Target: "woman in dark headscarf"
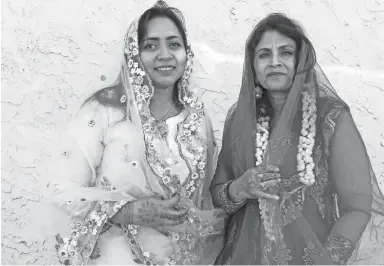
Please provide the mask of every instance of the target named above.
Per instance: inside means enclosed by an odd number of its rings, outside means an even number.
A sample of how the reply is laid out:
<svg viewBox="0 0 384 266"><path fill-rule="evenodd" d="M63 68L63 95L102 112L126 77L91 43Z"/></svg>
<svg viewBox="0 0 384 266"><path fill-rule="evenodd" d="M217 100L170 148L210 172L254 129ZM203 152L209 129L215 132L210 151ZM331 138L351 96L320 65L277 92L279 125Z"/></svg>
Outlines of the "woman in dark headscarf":
<svg viewBox="0 0 384 266"><path fill-rule="evenodd" d="M211 187L214 204L232 215L227 228L225 247L215 263L219 264L344 264L353 258L352 253L357 251L358 242L367 226L374 219L383 219L384 201L363 142L346 103L339 97L317 64L314 48L299 24L282 14L271 14L261 21L252 32L247 42L241 92L237 103L230 109L224 126L223 147L220 154L217 168Z"/></svg>

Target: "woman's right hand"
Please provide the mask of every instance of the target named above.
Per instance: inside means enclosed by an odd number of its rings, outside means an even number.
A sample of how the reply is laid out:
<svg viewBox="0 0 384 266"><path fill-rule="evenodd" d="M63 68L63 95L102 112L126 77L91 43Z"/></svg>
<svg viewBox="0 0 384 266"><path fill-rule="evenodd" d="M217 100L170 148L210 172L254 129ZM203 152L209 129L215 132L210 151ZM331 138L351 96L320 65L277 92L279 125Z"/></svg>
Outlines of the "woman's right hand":
<svg viewBox="0 0 384 266"><path fill-rule="evenodd" d="M230 184L229 189L229 195L234 202L240 202L247 199L264 198L277 200L280 198L276 195L273 195L265 192L268 188L276 185L280 180L279 168L275 166L259 166L257 167L251 168L246 171L237 179Z"/></svg>
<svg viewBox="0 0 384 266"><path fill-rule="evenodd" d="M115 223L123 224L127 225L131 224L136 225L141 225L151 227L163 231L165 227L171 226L179 224L183 222L188 212L187 208L178 210L174 206L180 202L180 195L176 195L168 200L159 199L155 197L148 197L137 200L126 204L113 219Z"/></svg>

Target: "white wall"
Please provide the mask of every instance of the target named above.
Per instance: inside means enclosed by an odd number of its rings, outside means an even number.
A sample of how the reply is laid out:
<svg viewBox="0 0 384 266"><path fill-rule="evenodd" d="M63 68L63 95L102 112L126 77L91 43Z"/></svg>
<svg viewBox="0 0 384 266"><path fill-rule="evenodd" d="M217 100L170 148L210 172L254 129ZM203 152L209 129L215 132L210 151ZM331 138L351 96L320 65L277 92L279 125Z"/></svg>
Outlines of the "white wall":
<svg viewBox="0 0 384 266"><path fill-rule="evenodd" d="M32 218L36 208L42 210L39 206L48 181L44 179L52 152L52 144L59 130L63 129L80 104L84 96L114 80L119 66L123 36L129 22L146 8L153 4L154 0L33 0L2 0L2 7L2 233L2 264L53 263L53 237L42 232L38 221ZM236 0L169 0L184 12L190 37L196 57L195 70L216 131L216 138L221 139L223 121L228 108L237 98L241 76L244 43L253 26L269 12L282 11L295 18L303 24L315 46L320 63L338 92L351 106L353 115L366 143L378 178L384 188L384 113L381 109L384 97L384 0ZM378 262L377 258L371 258L370 263ZM106 76L104 81L99 77Z"/></svg>

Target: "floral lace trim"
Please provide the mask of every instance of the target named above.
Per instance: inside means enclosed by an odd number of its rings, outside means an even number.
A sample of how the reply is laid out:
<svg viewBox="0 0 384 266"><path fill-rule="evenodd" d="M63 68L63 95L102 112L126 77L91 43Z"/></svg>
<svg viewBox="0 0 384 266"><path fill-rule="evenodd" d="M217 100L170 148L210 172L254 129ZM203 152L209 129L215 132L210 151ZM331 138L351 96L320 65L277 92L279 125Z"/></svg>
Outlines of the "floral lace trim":
<svg viewBox="0 0 384 266"><path fill-rule="evenodd" d="M308 246L304 248L304 256L302 258L306 266L307 265L314 265L314 261L312 257L312 255L318 255L319 253L319 251L315 244L311 242L310 242L306 245Z"/></svg>
<svg viewBox="0 0 384 266"><path fill-rule="evenodd" d="M150 100L154 90L151 81L147 76L140 62L139 55L139 48L137 31L138 23L136 20L129 29L125 39L125 53L129 70L129 79L132 86L132 92L137 105L141 121L143 126L143 131L146 145L146 155L149 163L152 169L158 178L159 183L165 191L172 195L177 192L180 192L180 178L171 172L169 160L172 160L167 153L161 153L156 149L155 141L162 140L167 133L167 130L165 122L159 124L154 117L150 114L149 107ZM193 59L193 54L188 44L187 46L187 65L180 81L177 85L180 92L179 100L190 113L187 117L178 127L177 139L183 158L187 163L190 169L190 173L186 182L186 196L192 198L200 186L205 176L205 165L207 160L206 155L207 152L205 136L199 136L199 130L203 125L203 119L205 115L203 105L199 98L193 91L189 89L189 78L192 71Z"/></svg>
<svg viewBox="0 0 384 266"><path fill-rule="evenodd" d="M185 223L190 226L190 228L194 230L194 233L184 233L168 232L167 235L177 247L175 250L175 254L161 261L155 259L155 255L147 251L142 250L136 236L140 226L134 225L128 225L128 227L123 229L124 233L129 237L129 241L132 251L137 257L134 261L139 264L154 265L190 265L201 259L194 253L195 247L198 243L202 244L207 237L212 236L220 236L224 234L223 230L215 228L207 221L197 216L191 215Z"/></svg>
<svg viewBox="0 0 384 266"><path fill-rule="evenodd" d="M118 210L128 202L124 200L119 202L103 202L97 203L96 207L84 221L79 221L70 224L70 237L63 237L59 234L56 235L56 239L57 243L55 247L59 256L59 260L63 265L81 264L85 264L91 254L97 239L97 238L105 224ZM88 251L89 254L84 254L84 251Z"/></svg>
<svg viewBox="0 0 384 266"><path fill-rule="evenodd" d="M267 265L274 264L273 262L277 263L279 265L289 265L288 261L292 260L292 256L288 255L290 254L290 249L287 248L286 244L283 244L279 246L277 246L274 244L276 243L269 240L267 244L264 247L263 252L263 256L261 262L263 265ZM274 249L276 253L275 253L274 257L272 252ZM273 249L272 245L275 245ZM272 259L273 261L270 260Z"/></svg>
<svg viewBox="0 0 384 266"><path fill-rule="evenodd" d="M238 203L234 202L229 198L228 191L229 186L233 180L221 185L221 187L217 193L217 197L221 208L226 212L229 214L232 214L238 211L241 207L245 205L246 201L247 200Z"/></svg>
<svg viewBox="0 0 384 266"><path fill-rule="evenodd" d="M338 234L334 233L332 233L328 238L324 246L333 262L340 265L345 265L350 257L351 257L353 252L355 248L355 245L349 240Z"/></svg>

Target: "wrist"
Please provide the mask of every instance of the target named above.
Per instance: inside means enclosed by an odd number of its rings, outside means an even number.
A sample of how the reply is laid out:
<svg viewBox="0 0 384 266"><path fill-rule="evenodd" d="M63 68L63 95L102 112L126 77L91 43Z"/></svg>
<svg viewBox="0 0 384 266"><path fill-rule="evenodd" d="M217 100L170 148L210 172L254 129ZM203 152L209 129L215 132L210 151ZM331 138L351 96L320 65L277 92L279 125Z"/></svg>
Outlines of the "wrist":
<svg viewBox="0 0 384 266"><path fill-rule="evenodd" d="M135 224L134 217L134 202L128 202L112 217L111 221L112 223L117 225L126 226L130 224Z"/></svg>
<svg viewBox="0 0 384 266"><path fill-rule="evenodd" d="M228 182L220 185L219 189L217 191L217 197L219 204L220 208L222 208L225 212L229 214L233 214L243 207L246 202L245 200L241 202L237 203L231 200L229 195L228 186L234 181L230 181Z"/></svg>

